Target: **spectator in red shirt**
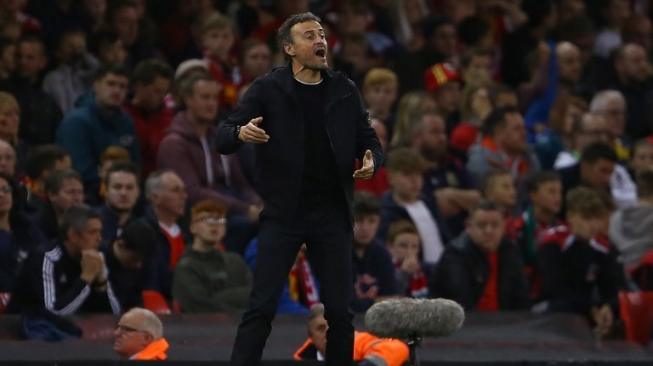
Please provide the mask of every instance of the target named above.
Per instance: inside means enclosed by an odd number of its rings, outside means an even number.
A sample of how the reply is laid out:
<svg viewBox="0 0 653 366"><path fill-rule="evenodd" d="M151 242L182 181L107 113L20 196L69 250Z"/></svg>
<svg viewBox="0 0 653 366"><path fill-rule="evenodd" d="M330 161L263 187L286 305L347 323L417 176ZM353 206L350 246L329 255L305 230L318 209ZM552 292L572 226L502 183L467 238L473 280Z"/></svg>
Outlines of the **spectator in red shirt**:
<svg viewBox="0 0 653 366"><path fill-rule="evenodd" d="M157 59L150 59L141 62L136 67L132 75L132 81L134 93L130 103L126 107L127 112L133 119L137 137L140 143L142 163L142 176L147 176L156 169L156 161L159 144L163 138L165 131L169 126L174 115L174 110L164 104L164 99L170 90L173 77L173 72L168 64Z"/></svg>
<svg viewBox="0 0 653 366"><path fill-rule="evenodd" d="M518 247L504 236L505 221L500 207L490 201L483 201L470 211L465 233L450 243L443 256L434 275L431 279L431 291L434 296L448 298L458 302L468 310L475 309L481 311L514 310L522 309L528 306L528 291L523 271L523 264Z"/></svg>

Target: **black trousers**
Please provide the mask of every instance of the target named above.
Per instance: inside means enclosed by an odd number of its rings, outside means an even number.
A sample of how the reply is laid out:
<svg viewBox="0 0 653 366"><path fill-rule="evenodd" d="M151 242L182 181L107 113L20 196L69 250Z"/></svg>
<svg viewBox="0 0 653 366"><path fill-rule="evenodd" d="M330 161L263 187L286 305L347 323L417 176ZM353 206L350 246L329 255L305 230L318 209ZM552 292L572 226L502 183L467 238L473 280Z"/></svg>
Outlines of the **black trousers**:
<svg viewBox="0 0 653 366"><path fill-rule="evenodd" d="M253 366L259 364L265 343L271 331L271 324L276 312L278 301L301 244L307 243L308 258L320 281L320 297L325 306L325 317L328 323L326 365L352 365L354 330L351 322L354 315L348 310L352 292L352 230L344 198L336 199L330 196L315 195L304 199L294 221L284 222L263 216L259 232L258 252L254 274L254 282L248 310L244 314L239 327L231 357L231 366Z"/></svg>

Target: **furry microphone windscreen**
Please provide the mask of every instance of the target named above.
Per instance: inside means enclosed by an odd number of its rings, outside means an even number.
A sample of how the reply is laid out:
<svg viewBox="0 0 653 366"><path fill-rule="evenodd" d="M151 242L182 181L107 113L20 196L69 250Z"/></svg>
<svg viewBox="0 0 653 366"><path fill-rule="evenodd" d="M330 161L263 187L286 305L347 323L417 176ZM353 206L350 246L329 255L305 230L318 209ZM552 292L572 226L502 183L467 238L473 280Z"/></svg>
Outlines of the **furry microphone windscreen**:
<svg viewBox="0 0 653 366"><path fill-rule="evenodd" d="M368 331L382 338L394 338L405 339L417 337L441 337L449 335L460 329L464 321L465 315L463 308L455 301L444 299L418 299L404 298L381 301L375 304L368 310L365 316L365 323Z"/></svg>

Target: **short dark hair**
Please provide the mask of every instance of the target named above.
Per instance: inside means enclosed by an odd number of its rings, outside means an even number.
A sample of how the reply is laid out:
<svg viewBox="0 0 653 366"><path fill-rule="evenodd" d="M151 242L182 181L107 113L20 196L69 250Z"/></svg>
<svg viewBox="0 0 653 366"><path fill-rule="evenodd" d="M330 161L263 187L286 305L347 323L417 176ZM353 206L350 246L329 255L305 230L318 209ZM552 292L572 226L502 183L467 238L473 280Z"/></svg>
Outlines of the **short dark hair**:
<svg viewBox="0 0 653 366"><path fill-rule="evenodd" d="M397 148L391 151L388 155L386 166L387 170L391 172L400 172L406 174L416 173L421 174L425 171L425 163L420 154L413 149L405 147L401 148Z"/></svg>
<svg viewBox="0 0 653 366"><path fill-rule="evenodd" d="M81 28L77 27L70 27L66 29L65 29L56 37L54 45L56 50L57 50L61 47L63 43L66 38L72 35L82 35L86 40L87 36L86 33Z"/></svg>
<svg viewBox="0 0 653 366"><path fill-rule="evenodd" d="M455 23L449 18L444 16L432 16L425 19L422 23L422 31L426 39L430 39L437 29L441 27L446 25L450 26L455 27Z"/></svg>
<svg viewBox="0 0 653 366"><path fill-rule="evenodd" d="M486 20L479 16L469 16L463 19L462 19L458 26L458 35L461 42L468 46L476 46L479 41L491 30Z"/></svg>
<svg viewBox="0 0 653 366"><path fill-rule="evenodd" d="M632 148L631 159L635 155L638 150L644 147L649 147L653 146L653 139L645 138L643 138L636 141Z"/></svg>
<svg viewBox="0 0 653 366"><path fill-rule="evenodd" d="M636 181L637 189L637 193L639 198L649 198L653 197L653 169L645 169L637 174Z"/></svg>
<svg viewBox="0 0 653 366"><path fill-rule="evenodd" d="M22 36L17 40L17 44L26 43L37 43L41 45L44 53L44 56L46 52L47 52L45 48L45 42L42 38L35 34L28 34Z"/></svg>
<svg viewBox="0 0 653 366"><path fill-rule="evenodd" d="M194 93L194 88L197 83L201 81L213 82L217 83L217 81L211 77L208 73L198 73L196 74L192 74L182 79L179 84L179 88L177 89L178 95L182 104L185 98L192 96Z"/></svg>
<svg viewBox="0 0 653 366"><path fill-rule="evenodd" d="M503 176L509 176L512 178L510 171L506 169L497 168L489 171L484 176L481 183L481 192L485 195L490 187L494 182L496 178Z"/></svg>
<svg viewBox="0 0 653 366"><path fill-rule="evenodd" d="M509 114L520 113L519 109L515 107L511 106L494 109L486 119L483 125L483 133L490 136L494 134L498 128L505 126L506 122L506 116Z"/></svg>
<svg viewBox="0 0 653 366"><path fill-rule="evenodd" d="M35 148L29 152L26 162L25 167L26 174L32 179L36 179L40 178L45 170L51 169L55 166L56 162L61 160L68 156L69 156L68 152L60 146L55 144L50 144L46 145L42 145Z"/></svg>
<svg viewBox="0 0 653 366"><path fill-rule="evenodd" d="M94 219L101 219L99 213L90 207L85 205L80 205L76 206L72 206L63 213L59 226L59 232L61 240L66 240L68 237L68 231L72 229L77 232L81 232L86 229L86 226L89 220Z"/></svg>
<svg viewBox="0 0 653 366"><path fill-rule="evenodd" d="M137 183L139 183L139 173L138 169L135 164L131 162L123 161L117 161L112 164L107 171L105 177L105 183L108 188L110 180L112 174L118 172L123 172L131 174L135 177Z"/></svg>
<svg viewBox="0 0 653 366"><path fill-rule="evenodd" d="M158 76L167 80L173 80L173 70L166 62L159 59L148 59L140 62L136 65L132 74L132 83L136 84L147 85L151 84Z"/></svg>
<svg viewBox="0 0 653 366"><path fill-rule="evenodd" d="M380 216L381 212L381 206L379 200L370 193L361 191L354 194L352 205L352 211L354 219L359 219L368 216L373 216L377 215Z"/></svg>
<svg viewBox="0 0 653 366"><path fill-rule="evenodd" d="M125 66L121 65L111 65L105 64L100 67L97 71L94 76L94 82L103 79L106 75L112 74L122 76L129 80L130 74L128 70Z"/></svg>
<svg viewBox="0 0 653 366"><path fill-rule="evenodd" d="M123 243L125 248L133 252L142 259L148 258L155 252L156 248L154 244L156 243L156 233L152 227L144 219L140 219L128 223L122 231L119 238Z"/></svg>
<svg viewBox="0 0 653 366"><path fill-rule="evenodd" d="M49 175L45 183L45 189L46 193L50 194L54 194L58 193L61 189L65 181L70 179L74 179L83 184L80 174L75 171L71 169L68 169L54 172L54 173Z"/></svg>
<svg viewBox="0 0 653 366"><path fill-rule="evenodd" d="M414 234L419 237L419 232L417 228L413 222L405 219L401 219L391 223L388 230L386 241L389 244L393 243L394 241L399 235L407 233ZM421 243L421 236L420 241Z"/></svg>
<svg viewBox="0 0 653 366"><path fill-rule="evenodd" d="M105 18L107 22L111 25L115 20L115 18L119 10L123 8L128 7L138 8L136 2L133 0L113 0L107 3L109 3L108 9L107 7Z"/></svg>
<svg viewBox="0 0 653 366"><path fill-rule="evenodd" d="M535 173L528 177L525 183L526 187L528 193L532 193L536 192L542 185L548 182L560 182L561 180L560 174L558 172L549 170L543 170Z"/></svg>
<svg viewBox="0 0 653 366"><path fill-rule="evenodd" d="M618 162L618 158L613 148L609 145L605 143L601 142L596 142L589 145L582 151L580 161L586 163L592 164L600 160L607 160L613 162Z"/></svg>
<svg viewBox="0 0 653 366"><path fill-rule="evenodd" d="M580 186L569 191L565 197L567 214L574 213L579 215L584 218L595 218L603 216L611 210L612 206L609 202L607 195L602 192L592 188Z"/></svg>
<svg viewBox="0 0 653 366"><path fill-rule="evenodd" d="M485 199L481 199L476 205L469 209L468 213L470 217L476 212L479 211L496 211L500 213L504 213L501 207L496 203Z"/></svg>
<svg viewBox="0 0 653 366"><path fill-rule="evenodd" d="M475 57L492 57L492 51L487 48L478 47L474 47L465 52L462 56L460 61L462 69L466 69L470 65L472 61Z"/></svg>
<svg viewBox="0 0 653 366"><path fill-rule="evenodd" d="M96 55L97 55L105 48L110 45L112 45L119 41L120 39L119 35L115 32L111 30L102 30L95 33L90 36L89 41L89 50Z"/></svg>
<svg viewBox="0 0 653 366"><path fill-rule="evenodd" d="M15 46L16 44L17 43L12 40L7 38L1 37L0 40L0 55L8 48L12 46Z"/></svg>
<svg viewBox="0 0 653 366"><path fill-rule="evenodd" d="M278 45L283 53L286 60L290 60L290 56L285 53L284 46L287 44L292 44L293 42L291 32L291 28L296 24L305 22L309 21L313 21L321 23L321 19L317 16L311 12L301 13L292 15L285 20L282 25L278 28L277 33L277 39Z"/></svg>

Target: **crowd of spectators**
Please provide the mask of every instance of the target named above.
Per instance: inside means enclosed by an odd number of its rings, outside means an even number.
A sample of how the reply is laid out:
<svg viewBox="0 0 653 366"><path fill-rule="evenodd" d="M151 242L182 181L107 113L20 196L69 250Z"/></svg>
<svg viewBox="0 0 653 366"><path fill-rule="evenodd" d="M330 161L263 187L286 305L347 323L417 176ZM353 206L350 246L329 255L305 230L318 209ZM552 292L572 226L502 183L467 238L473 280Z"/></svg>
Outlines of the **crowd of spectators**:
<svg viewBox="0 0 653 366"><path fill-rule="evenodd" d="M357 181L353 208L354 253L353 310L362 313L376 301L397 296L452 298L471 311L575 312L586 316L602 337L614 333L619 290L647 290L653 287L653 103L653 1L641 0L90 0L7 0L0 2L0 313L23 313L23 332L27 338L60 339L76 335L80 330L66 320L68 315L90 312L122 313L136 306L159 312L237 312L246 308L257 249L257 224L262 210L254 148L246 144L234 155L223 155L215 146L215 127L232 112L255 79L287 61L275 41L276 29L288 15L310 11L320 16L327 32L329 65L356 82L387 159L370 181ZM279 306L280 311L305 313L319 301L319 281L302 249L298 255Z"/></svg>

